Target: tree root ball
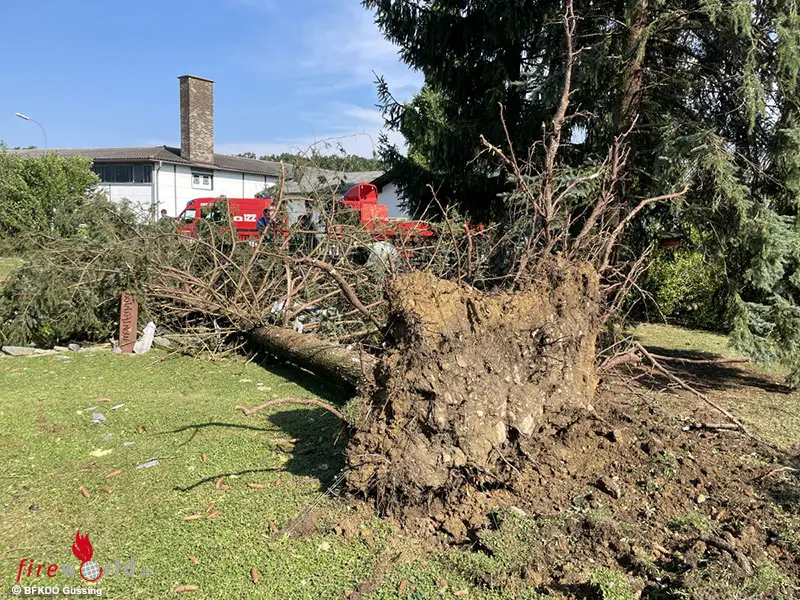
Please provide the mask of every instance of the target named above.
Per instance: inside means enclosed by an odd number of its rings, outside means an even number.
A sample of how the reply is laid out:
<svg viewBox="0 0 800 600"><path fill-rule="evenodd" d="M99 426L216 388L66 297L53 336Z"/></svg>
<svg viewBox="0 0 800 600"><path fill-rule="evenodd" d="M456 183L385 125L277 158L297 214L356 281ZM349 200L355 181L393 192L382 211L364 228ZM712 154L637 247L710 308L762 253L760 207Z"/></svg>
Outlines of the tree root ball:
<svg viewBox="0 0 800 600"><path fill-rule="evenodd" d="M394 349L375 367L375 384L368 392L364 414L347 449L349 490L374 498L384 514L396 513L400 507L417 506L437 498L445 502L463 483L502 487L524 468L528 448L544 430L552 431L549 420L568 407L588 407L596 388L594 365L600 302L598 276L590 264L555 261L541 267L530 285L519 291L490 294L418 271L395 278L388 287L391 312L390 334L394 340Z"/></svg>

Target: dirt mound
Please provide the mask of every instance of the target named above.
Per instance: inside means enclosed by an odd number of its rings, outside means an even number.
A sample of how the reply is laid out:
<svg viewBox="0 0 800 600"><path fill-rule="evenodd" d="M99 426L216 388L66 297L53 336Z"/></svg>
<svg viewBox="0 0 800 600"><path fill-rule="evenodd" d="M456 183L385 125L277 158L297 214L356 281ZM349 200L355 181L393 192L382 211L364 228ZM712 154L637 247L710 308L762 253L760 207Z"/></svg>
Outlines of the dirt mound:
<svg viewBox="0 0 800 600"><path fill-rule="evenodd" d="M378 498L378 506L386 513L412 510L437 499L444 504L467 482L500 487L522 469L544 430L549 432L564 407L588 407L595 390L594 360L599 301L598 278L589 264L553 263L541 271L535 285L514 293L488 294L417 271L392 281L389 292L394 350L379 364L363 420L348 447L348 486L354 491Z"/></svg>
<svg viewBox="0 0 800 600"><path fill-rule="evenodd" d="M662 402L670 383L642 367L634 378L611 379L598 386L593 369L599 299L596 275L585 265L556 264L541 273L537 285L513 294L486 295L418 272L394 281L390 289L395 345L376 370L376 385L364 402L360 425L347 447L348 485L356 498L366 498L382 513L397 518L405 533L426 538L433 544L460 545L473 551L454 554L453 568L482 588L521 592L532 589L558 597L739 598L797 597L800 574L800 475L798 462L779 457L738 432L695 427L695 423L719 423L719 416L688 393L684 404L698 407L682 417Z"/></svg>

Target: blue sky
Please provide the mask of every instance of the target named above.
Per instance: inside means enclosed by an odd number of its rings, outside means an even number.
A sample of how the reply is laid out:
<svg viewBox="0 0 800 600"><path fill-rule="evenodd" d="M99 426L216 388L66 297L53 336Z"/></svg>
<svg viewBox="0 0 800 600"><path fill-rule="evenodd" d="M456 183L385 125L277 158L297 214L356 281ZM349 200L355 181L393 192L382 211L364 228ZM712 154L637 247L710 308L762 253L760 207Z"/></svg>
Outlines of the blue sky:
<svg viewBox="0 0 800 600"><path fill-rule="evenodd" d="M399 62L395 48L383 39L370 14L355 0L141 0L132 3L112 0L0 0L0 125L0 139L10 146L44 145L40 128L13 116L15 112L25 113L45 125L50 148L179 144L178 75L190 73L215 80L215 138L217 153L234 153L250 150L260 154L303 149L325 138L338 138L350 152L370 156L382 124L376 105L373 71L384 75L398 98L407 98L420 87L423 78Z"/></svg>

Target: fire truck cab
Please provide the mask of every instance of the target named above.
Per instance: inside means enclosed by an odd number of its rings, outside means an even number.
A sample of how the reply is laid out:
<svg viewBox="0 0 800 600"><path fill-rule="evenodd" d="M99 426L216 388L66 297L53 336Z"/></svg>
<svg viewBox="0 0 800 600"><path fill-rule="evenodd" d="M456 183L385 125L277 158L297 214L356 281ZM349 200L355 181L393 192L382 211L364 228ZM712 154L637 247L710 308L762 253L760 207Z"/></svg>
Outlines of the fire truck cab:
<svg viewBox="0 0 800 600"><path fill-rule="evenodd" d="M243 240L249 240L258 236L257 221L262 216L264 209L269 209L274 201L270 198L227 198L228 205L232 221L239 238ZM197 235L198 223L203 220L213 223L223 223L227 217L223 213L224 208L219 205L221 198L208 197L192 199L177 218L177 231L193 237Z"/></svg>

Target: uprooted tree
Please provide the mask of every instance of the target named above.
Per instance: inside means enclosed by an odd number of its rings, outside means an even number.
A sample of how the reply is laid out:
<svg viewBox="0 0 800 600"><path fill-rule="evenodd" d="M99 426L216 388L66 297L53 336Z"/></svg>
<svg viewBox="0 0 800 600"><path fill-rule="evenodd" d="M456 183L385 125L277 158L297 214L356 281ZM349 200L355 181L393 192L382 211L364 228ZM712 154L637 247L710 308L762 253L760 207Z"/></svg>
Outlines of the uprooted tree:
<svg viewBox="0 0 800 600"><path fill-rule="evenodd" d="M649 246L629 232L644 229L649 211L660 204L683 198L695 183L691 169L648 196L630 192L637 176L634 107L591 163L574 168L565 141L572 121L589 118L572 100L580 58L587 50L576 35L581 20L568 0L564 14L545 24L548 34L559 40L548 79L559 90L542 139L522 149L515 143L504 105L498 109L499 138L477 137L482 161L491 161L509 181L500 217L496 224L477 229L440 204L436 187L428 190L442 217L432 238L397 240L394 248L380 250L361 224L352 224L334 196L285 197L282 185L274 204L279 215L286 202L302 202L318 222L298 221L284 234L260 238L254 247L242 242L225 222L204 224L195 240L153 227L114 230L104 244L72 239L43 243L42 262L33 261L8 283L0 309L4 330L20 335L44 323L49 328L70 309L102 327L122 288L135 290L146 313L163 326L195 336L244 333L258 346L328 378L355 388L359 394L347 458L350 490L375 498L389 514L432 502L459 503L459 491L467 482L506 487L528 466L548 431L577 412L590 413L594 393L597 340L620 316L649 258ZM65 285L53 293L31 282L51 276L57 269Z"/></svg>
<svg viewBox="0 0 800 600"><path fill-rule="evenodd" d="M576 0L575 56L570 94L571 114L559 124L567 148L557 156L563 177L576 179L591 171L619 135L626 133L625 156L618 181L622 215L643 199L690 185L682 201L654 205L637 218L626 239L638 251L659 237L681 236L722 269L724 279L717 302L728 309L717 328L733 330L733 342L756 359L782 362L800 383L800 309L798 213L800 134L798 103L800 63L800 8L796 1L710 0L687 2L683 0ZM544 162L545 144L530 145L541 139L562 99L566 34L554 24L560 20L564 3L547 0L472 2L453 0L362 0L387 38L399 46L402 59L425 75L424 89L409 102L401 104L390 95L390 82L379 82L387 127L402 133L409 146L406 153L386 142L381 153L407 203L415 212L437 211L437 204L456 206L472 219L501 219L510 212L509 201L520 187L512 169L499 169L490 153L481 154L481 137L526 161L531 149L536 162ZM498 102L505 106L505 120L498 118ZM574 213L573 227L580 227L580 213ZM429 183L438 193L433 203Z"/></svg>

